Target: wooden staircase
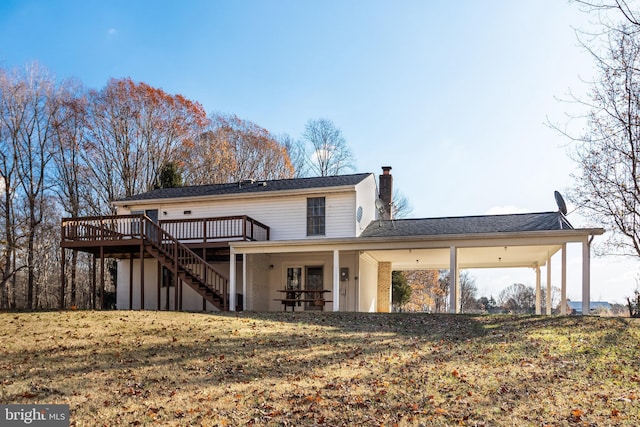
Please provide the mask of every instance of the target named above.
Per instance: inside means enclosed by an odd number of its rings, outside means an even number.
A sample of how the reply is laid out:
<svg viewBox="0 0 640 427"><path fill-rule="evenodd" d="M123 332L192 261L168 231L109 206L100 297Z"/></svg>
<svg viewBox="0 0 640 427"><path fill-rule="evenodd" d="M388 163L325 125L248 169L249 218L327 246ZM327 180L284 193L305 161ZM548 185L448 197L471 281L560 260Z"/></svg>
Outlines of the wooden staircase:
<svg viewBox="0 0 640 427"><path fill-rule="evenodd" d="M140 230L144 243L145 250L165 267L174 273L175 277L187 284L207 301L220 310L229 311L228 290L228 280L203 259L156 224L147 217L143 215Z"/></svg>

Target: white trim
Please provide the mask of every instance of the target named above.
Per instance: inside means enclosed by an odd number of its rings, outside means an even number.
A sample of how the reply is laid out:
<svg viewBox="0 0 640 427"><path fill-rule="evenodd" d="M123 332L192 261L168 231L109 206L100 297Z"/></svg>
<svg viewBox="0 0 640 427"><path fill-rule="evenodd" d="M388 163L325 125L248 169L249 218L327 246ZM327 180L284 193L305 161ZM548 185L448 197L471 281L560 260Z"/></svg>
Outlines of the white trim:
<svg viewBox="0 0 640 427"><path fill-rule="evenodd" d="M535 311L536 315L541 315L541 273L540 266L536 264L535 268L536 280L536 294Z"/></svg>
<svg viewBox="0 0 640 427"><path fill-rule="evenodd" d="M236 262L235 258L236 252L232 246L230 249L230 258L229 281L229 301L228 299L229 307L229 311L236 311Z"/></svg>
<svg viewBox="0 0 640 427"><path fill-rule="evenodd" d="M284 197L317 194L326 194L350 192L356 192L356 187L359 183L352 185L318 187L302 189L282 190L270 190L259 192L254 192L226 194L204 195L198 196L176 197L151 199L129 200L123 200L113 201L112 205L116 207L127 206L130 208L137 205L154 205L158 204L169 205L174 204L205 201L208 202L217 202L226 200L263 198ZM367 180L367 177L362 178Z"/></svg>
<svg viewBox="0 0 640 427"><path fill-rule="evenodd" d="M583 260L582 269L582 314L585 315L590 314L590 241L582 242L582 262Z"/></svg>
<svg viewBox="0 0 640 427"><path fill-rule="evenodd" d="M547 279L546 284L547 291L546 300L546 314L551 316L552 310L552 288L551 275L552 269L551 260L551 256L552 255L548 254L546 266Z"/></svg>
<svg viewBox="0 0 640 427"><path fill-rule="evenodd" d="M450 262L449 281L450 302L449 313L459 313L458 294L459 279L458 268L457 250L456 246L450 246Z"/></svg>
<svg viewBox="0 0 640 427"><path fill-rule="evenodd" d="M562 255L561 262L561 314L566 316L567 312L567 295L566 297L567 289L567 257L566 242L562 248L561 257Z"/></svg>
<svg viewBox="0 0 640 427"><path fill-rule="evenodd" d="M246 241L228 242L240 253L309 252L323 251L317 246L331 246L326 251L330 251L334 249L345 250L415 249L449 248L454 241L457 248L482 247L517 246L536 246L559 245L570 242L584 242L592 235L603 233L588 229L576 230L542 231L511 233L500 233L499 238L495 235L499 233L481 234L418 236L407 236L400 238L340 238L308 239L269 241Z"/></svg>
<svg viewBox="0 0 640 427"><path fill-rule="evenodd" d="M243 293L242 291L243 297L243 311L247 311L248 303L247 298L248 300L247 287L247 254L242 253L242 285Z"/></svg>

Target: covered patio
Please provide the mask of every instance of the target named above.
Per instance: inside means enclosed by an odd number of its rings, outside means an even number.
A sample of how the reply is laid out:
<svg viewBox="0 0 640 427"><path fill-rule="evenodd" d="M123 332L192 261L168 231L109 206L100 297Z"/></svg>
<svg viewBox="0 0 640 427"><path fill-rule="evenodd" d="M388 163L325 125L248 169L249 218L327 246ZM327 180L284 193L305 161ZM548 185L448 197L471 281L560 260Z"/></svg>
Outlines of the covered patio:
<svg viewBox="0 0 640 427"><path fill-rule="evenodd" d="M588 313L590 297L590 268L591 244L594 237L605 232L600 228L574 229L561 212L546 212L542 213L376 221L369 224L360 237L347 239L321 239L280 242L230 242L232 258L242 254L242 269L247 270L247 254L329 252L333 260L332 272L333 308L337 312L340 307L340 253L356 251L361 256L375 261L379 266L387 266L377 276L377 294L390 298L391 270L409 270L450 269L454 282L450 289L450 312L458 314L460 305L460 291L459 272L464 269L479 268L533 268L536 276L536 314L542 314L542 267L546 275L546 296L551 297L551 258L560 251L561 260L560 264L561 314L567 314L567 244L579 244L582 248L582 263L581 276L583 312ZM231 262L230 295L242 286L245 296L247 287L245 270L242 275L243 283L236 283L235 262ZM547 300L545 314L551 314L551 304ZM384 301L379 301L378 309L387 306Z"/></svg>

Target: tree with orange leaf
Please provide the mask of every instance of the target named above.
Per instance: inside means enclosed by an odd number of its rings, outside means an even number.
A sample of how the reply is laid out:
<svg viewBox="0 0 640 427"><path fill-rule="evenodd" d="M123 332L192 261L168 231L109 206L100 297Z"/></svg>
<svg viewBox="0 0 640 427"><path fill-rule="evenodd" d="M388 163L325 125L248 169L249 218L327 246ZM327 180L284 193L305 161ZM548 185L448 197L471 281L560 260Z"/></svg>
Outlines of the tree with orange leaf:
<svg viewBox="0 0 640 427"><path fill-rule="evenodd" d="M294 172L285 147L265 129L249 121L243 120L234 115L213 114L210 118L210 124L207 130L183 151L185 182L191 185L232 182L248 179L262 180L273 179L291 178Z"/></svg>
<svg viewBox="0 0 640 427"><path fill-rule="evenodd" d="M119 198L150 190L157 184L161 168L170 161L175 160L183 153L185 148L193 146L196 139L206 127L208 120L202 106L179 95L172 95L144 83L137 83L126 77L126 79L111 79L103 90L89 92L88 136L85 152L87 163L91 165L98 194L102 196L103 210L107 209L109 201Z"/></svg>
<svg viewBox="0 0 640 427"><path fill-rule="evenodd" d="M430 312L435 311L435 302L439 291L438 284L439 273L438 270L415 270L406 272L407 279L412 290L412 298L406 306L406 311L423 312Z"/></svg>

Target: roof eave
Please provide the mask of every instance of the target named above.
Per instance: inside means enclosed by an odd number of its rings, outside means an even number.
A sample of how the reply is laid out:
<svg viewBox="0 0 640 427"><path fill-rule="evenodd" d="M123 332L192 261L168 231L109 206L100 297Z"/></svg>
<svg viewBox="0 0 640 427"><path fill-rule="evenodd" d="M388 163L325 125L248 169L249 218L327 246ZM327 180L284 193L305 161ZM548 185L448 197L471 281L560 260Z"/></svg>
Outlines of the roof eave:
<svg viewBox="0 0 640 427"><path fill-rule="evenodd" d="M112 205L116 207L124 206L169 203L198 202L207 201L212 199L221 200L248 199L252 199L270 196L282 196L303 195L350 192L355 191L356 184L350 185L323 187L302 189L286 190L274 190L262 192L233 193L231 194L217 194L197 196L175 197L170 197L150 199L128 200L123 200L113 201Z"/></svg>
<svg viewBox="0 0 640 427"><path fill-rule="evenodd" d="M358 250L366 250L367 245L378 245L383 244L429 242L435 243L448 242L477 242L486 241L498 245L498 241L515 240L555 239L566 242L578 242L583 241L591 236L604 234L604 228L588 228L586 229L554 230L510 232L454 234L372 237L333 238L317 239L306 239L250 242L246 241L230 242L230 246L242 250L242 248L281 247L286 247L290 248L308 246L334 246L349 245Z"/></svg>

